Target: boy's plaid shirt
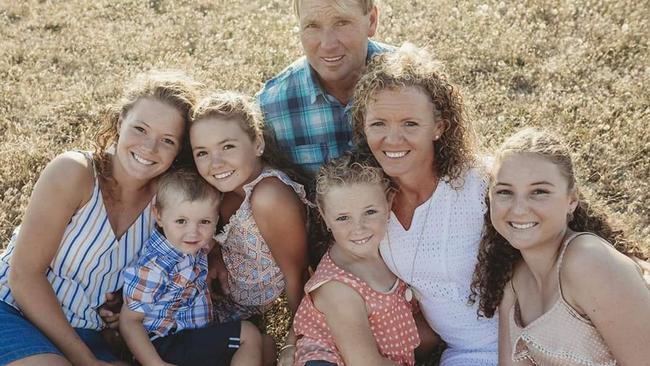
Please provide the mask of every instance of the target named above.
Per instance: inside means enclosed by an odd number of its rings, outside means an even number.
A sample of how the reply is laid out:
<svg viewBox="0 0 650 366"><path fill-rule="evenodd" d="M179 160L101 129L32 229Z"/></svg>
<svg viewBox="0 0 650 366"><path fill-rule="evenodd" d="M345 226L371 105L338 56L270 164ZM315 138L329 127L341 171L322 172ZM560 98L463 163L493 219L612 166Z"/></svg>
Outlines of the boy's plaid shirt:
<svg viewBox="0 0 650 366"><path fill-rule="evenodd" d="M153 339L171 334L183 329L200 328L208 325L213 320L213 311L207 283L207 273L208 269L207 248L202 249L194 255L183 254L171 245L155 228L141 256L137 261L136 265L125 269L124 300L130 310L144 313L143 326Z"/></svg>

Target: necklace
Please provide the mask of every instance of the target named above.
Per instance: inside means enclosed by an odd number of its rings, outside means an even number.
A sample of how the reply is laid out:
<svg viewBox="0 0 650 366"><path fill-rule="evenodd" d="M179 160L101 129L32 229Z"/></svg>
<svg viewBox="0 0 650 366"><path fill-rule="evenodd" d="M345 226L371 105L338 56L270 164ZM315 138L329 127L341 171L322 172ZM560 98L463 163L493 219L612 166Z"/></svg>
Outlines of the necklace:
<svg viewBox="0 0 650 366"><path fill-rule="evenodd" d="M429 199L425 215L425 218L420 231L417 239L416 244L415 252L412 259L411 264L409 280L407 288L404 293L404 296L407 302L410 302L413 298L416 290L413 286L413 280L415 265L423 235L426 228L431 207L433 200L433 192L434 194L438 184L438 180L436 179L432 195ZM390 238L389 230L387 230L386 233L390 256L391 256L391 261L398 275L398 277L402 277L401 272L396 265L395 260L392 249L392 246ZM419 296L415 297L419 300Z"/></svg>

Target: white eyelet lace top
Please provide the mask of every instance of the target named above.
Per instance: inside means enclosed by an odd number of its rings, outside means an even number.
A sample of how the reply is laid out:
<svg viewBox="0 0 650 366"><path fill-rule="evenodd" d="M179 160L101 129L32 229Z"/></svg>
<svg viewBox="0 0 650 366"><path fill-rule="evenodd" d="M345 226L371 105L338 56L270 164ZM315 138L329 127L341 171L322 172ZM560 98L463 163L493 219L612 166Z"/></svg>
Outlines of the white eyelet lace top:
<svg viewBox="0 0 650 366"><path fill-rule="evenodd" d="M448 183L441 181L430 199L416 208L409 230L405 230L394 214L389 217L388 236L381 242L380 249L383 258L392 271L415 289L423 313L427 321L449 346L443 354L440 366L498 365L498 320L496 316L491 319L477 317L477 306L468 306L471 279L477 260L478 247L483 227L484 215L486 211L485 198L488 182L478 169L472 169L466 174L462 188L456 190ZM430 203L430 213L426 214Z"/></svg>

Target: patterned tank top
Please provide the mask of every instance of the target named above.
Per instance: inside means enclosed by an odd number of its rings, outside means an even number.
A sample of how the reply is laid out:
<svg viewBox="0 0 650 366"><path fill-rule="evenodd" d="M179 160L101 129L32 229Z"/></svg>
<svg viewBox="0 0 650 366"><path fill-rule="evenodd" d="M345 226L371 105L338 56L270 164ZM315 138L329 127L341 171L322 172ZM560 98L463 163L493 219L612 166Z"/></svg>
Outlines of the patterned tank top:
<svg viewBox="0 0 650 366"><path fill-rule="evenodd" d="M369 311L368 318L371 331L376 341L379 352L382 356L400 365L407 366L414 365L414 350L420 342L410 303L405 300L404 295L407 285L398 278L392 289L386 293L377 291L352 273L346 271L335 264L328 251L323 257L314 274L305 286L305 294L295 316L294 329L298 339L294 365L303 365L309 361L321 360L344 366L344 362L336 346L333 336L324 316L314 305L309 294L317 288L330 281L338 281L351 287L363 298Z"/></svg>
<svg viewBox="0 0 650 366"><path fill-rule="evenodd" d="M572 233L565 241L558 259L557 270L558 286L560 294L556 303L545 313L523 328L518 299L510 310L509 321L510 333L513 347L512 360L517 361L527 360L535 365L554 366L613 366L617 363L610 352L602 337L590 319L578 313L563 297L560 280L560 270L564 254L570 242L579 235L594 235L590 233Z"/></svg>
<svg viewBox="0 0 650 366"><path fill-rule="evenodd" d="M251 182L244 185L245 197L240 206L231 217L229 222L215 238L221 246L223 259L228 272L229 297L215 301L215 311L219 323L239 319L245 319L264 312L282 293L286 287L283 275L275 260L254 219L250 200L254 187L262 180L268 177L275 177L294 190L297 195L306 205L311 204L307 201L304 187L290 179L285 173L273 168L265 167L259 176Z"/></svg>
<svg viewBox="0 0 650 366"><path fill-rule="evenodd" d="M91 197L73 216L65 229L60 245L46 273L47 278L51 284L65 315L73 328L100 330L105 326L96 309L105 302L105 294L116 291L123 287L122 269L134 264L150 234L154 223L150 205L149 204L121 237L117 238L112 230L104 204L95 168L93 165L94 185ZM11 258L19 230L19 226L14 232L7 249L0 257L0 300L20 310L14 300L8 282ZM90 153L83 152L87 159L92 162Z"/></svg>

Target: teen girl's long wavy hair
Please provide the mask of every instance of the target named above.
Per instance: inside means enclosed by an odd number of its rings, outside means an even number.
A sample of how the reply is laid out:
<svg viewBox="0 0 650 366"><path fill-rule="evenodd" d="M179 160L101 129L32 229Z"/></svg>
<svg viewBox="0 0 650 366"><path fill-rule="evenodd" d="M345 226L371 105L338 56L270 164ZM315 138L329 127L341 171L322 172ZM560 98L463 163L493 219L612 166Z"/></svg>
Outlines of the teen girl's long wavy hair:
<svg viewBox="0 0 650 366"><path fill-rule="evenodd" d="M490 219L489 193L486 197L488 209L485 215L485 227L480 244L477 263L473 277L469 302L472 304L478 301L478 315L489 318L493 317L503 297L505 285L512 279L514 266L522 259L521 253L509 244L507 240L497 232ZM521 131L506 140L497 151L492 172L498 167L500 159L509 154L532 154L543 158L557 166L560 172L568 180L568 189L577 188L576 176L570 152L568 148L559 138L548 132L530 128ZM621 253L643 259L648 259L648 253L640 247L626 238L623 225L609 216L606 207L579 190L579 202L572 215L567 218L567 227L576 232L591 232L611 243Z"/></svg>

